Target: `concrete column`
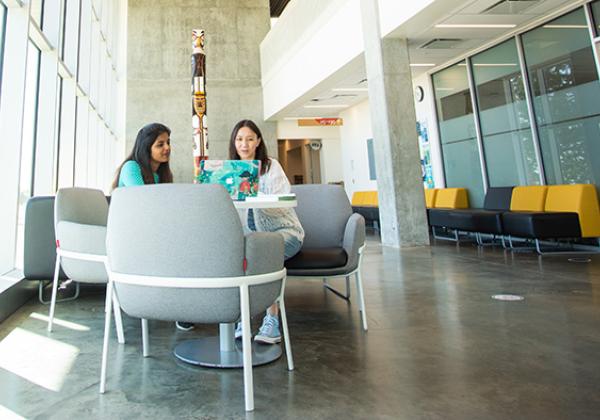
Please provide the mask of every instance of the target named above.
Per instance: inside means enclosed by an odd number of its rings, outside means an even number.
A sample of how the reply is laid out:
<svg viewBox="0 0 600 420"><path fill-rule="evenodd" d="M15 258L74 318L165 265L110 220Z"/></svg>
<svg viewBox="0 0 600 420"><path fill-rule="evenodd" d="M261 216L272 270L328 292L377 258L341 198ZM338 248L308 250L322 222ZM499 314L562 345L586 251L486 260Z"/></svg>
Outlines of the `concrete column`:
<svg viewBox="0 0 600 420"><path fill-rule="evenodd" d="M396 247L429 245L429 240L418 146L411 71L409 66L408 47L405 39L381 39L378 4L378 0L361 0L361 9L367 76L369 87L369 100L372 122L381 225L381 238L384 245Z"/></svg>
<svg viewBox="0 0 600 420"><path fill-rule="evenodd" d="M171 141L172 146L171 165L176 182L192 182L193 172L190 82L191 84L191 30L197 28L206 30L205 40L207 80L207 107L209 154L210 159L227 159L230 131L239 119L253 119L260 127L271 156L277 156L276 124L263 122L263 110L259 46L270 28L269 0L205 0L183 1L161 0L128 0L128 43L126 148L128 153L134 143L136 134L140 127L150 122L161 122L172 128Z"/></svg>

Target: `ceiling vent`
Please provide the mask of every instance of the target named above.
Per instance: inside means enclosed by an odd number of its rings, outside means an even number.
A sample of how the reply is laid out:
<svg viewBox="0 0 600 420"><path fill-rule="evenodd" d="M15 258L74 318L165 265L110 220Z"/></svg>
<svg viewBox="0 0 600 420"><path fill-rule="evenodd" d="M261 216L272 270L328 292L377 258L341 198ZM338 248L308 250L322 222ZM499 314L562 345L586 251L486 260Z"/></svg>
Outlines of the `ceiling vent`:
<svg viewBox="0 0 600 420"><path fill-rule="evenodd" d="M514 15L519 14L532 7L541 3L544 0L501 0L496 3L481 12L481 14L490 15Z"/></svg>
<svg viewBox="0 0 600 420"><path fill-rule="evenodd" d="M418 48L423 49L450 49L457 48L463 41L462 39L444 38L435 38L425 43Z"/></svg>

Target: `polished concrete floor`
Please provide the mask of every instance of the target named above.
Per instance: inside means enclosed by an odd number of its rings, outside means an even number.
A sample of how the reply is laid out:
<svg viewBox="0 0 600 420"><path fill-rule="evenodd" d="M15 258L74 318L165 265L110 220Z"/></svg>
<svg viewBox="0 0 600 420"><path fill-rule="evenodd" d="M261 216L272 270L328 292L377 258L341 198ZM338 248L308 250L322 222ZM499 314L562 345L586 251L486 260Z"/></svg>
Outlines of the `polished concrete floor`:
<svg viewBox="0 0 600 420"><path fill-rule="evenodd" d="M216 334L217 326L202 326L191 332L176 331L172 323L150 322L151 357L142 359L139 321L125 317L126 345L111 341L106 395L98 394L103 323L103 299L101 289L84 290L81 299L57 305L57 317L64 322L49 335L44 328L48 307L33 300L0 326L0 417L76 419L87 418L201 418L269 418L334 419L340 418L427 419L600 419L600 255L587 263L567 261L567 257L543 258L525 254L512 255L504 250L438 242L434 247L397 250L381 247L376 237L371 236L363 263L363 278L366 296L369 332L362 331L355 299L350 305L323 289L320 281L289 281L286 297L296 371L287 372L285 358L254 370L255 412L244 413L242 371L191 367L178 362L171 354L174 344L186 339ZM524 301L497 301L490 298L495 294L519 294Z"/></svg>

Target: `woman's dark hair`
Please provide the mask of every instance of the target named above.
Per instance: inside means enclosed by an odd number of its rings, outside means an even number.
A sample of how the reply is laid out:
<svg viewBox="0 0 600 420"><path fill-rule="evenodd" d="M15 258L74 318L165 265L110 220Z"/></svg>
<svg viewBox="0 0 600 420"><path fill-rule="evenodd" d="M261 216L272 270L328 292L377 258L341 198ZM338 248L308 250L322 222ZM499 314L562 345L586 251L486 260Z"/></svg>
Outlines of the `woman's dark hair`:
<svg viewBox="0 0 600 420"><path fill-rule="evenodd" d="M166 133L170 135L171 131L167 126L159 123L151 123L141 128L138 133L132 151L118 168L112 186L113 189L117 188L119 180L121 169L125 163L131 160L137 162L140 166L143 179L145 184L154 184L154 178L151 165L151 150L152 146L160 134ZM158 183L173 183L173 175L170 169L168 161L160 164L157 171L159 179Z"/></svg>
<svg viewBox="0 0 600 420"><path fill-rule="evenodd" d="M260 142L256 149L255 155L255 159L261 161L261 167L260 174L263 175L269 170L271 162L268 156L266 145L261 132L257 125L252 120L240 120L234 127L230 136L229 151L229 160L240 160L240 157L237 152L235 145L235 141L239 130L244 127L251 129L257 136Z"/></svg>

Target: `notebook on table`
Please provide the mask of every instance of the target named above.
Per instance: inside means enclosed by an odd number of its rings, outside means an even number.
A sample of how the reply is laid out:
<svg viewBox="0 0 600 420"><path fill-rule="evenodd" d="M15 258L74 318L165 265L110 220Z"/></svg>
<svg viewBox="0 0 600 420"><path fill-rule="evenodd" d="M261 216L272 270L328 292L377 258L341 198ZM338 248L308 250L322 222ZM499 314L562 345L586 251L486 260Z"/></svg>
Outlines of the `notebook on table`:
<svg viewBox="0 0 600 420"><path fill-rule="evenodd" d="M249 197L256 197L258 193L260 168L260 161L256 160L203 160L200 164L201 170L198 179L198 183L209 184L218 184L223 185L230 195L232 199L242 201Z"/></svg>

